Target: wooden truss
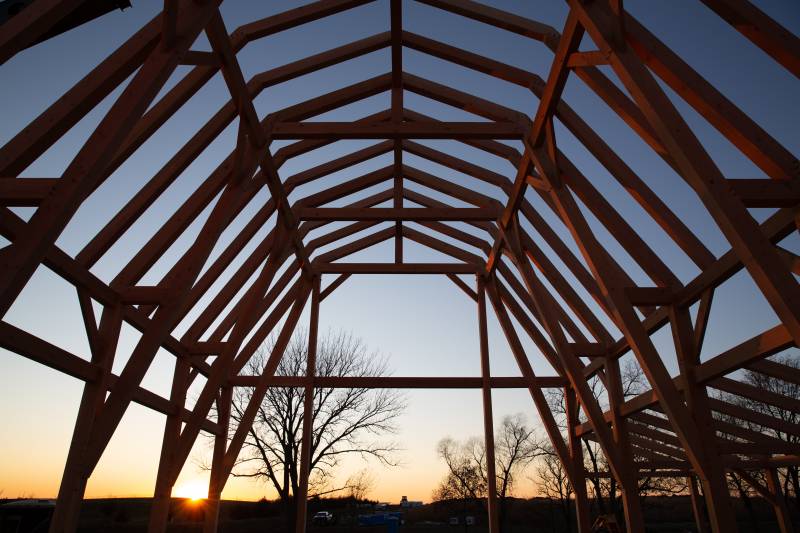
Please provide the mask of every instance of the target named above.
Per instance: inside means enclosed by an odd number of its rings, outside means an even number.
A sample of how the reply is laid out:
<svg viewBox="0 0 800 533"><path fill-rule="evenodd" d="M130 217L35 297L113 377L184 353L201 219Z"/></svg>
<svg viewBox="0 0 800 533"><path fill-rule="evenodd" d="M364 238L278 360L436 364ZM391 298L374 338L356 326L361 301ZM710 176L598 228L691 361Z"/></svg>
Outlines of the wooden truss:
<svg viewBox="0 0 800 533"><path fill-rule="evenodd" d="M546 77L403 30L401 0L390 0L391 30L244 78L236 54L250 42L365 4L370 0L322 0L227 31L219 11L220 0L165 0L163 11L0 149L0 232L11 243L0 252L0 307L5 314L41 264L75 286L92 353L89 362L6 322L0 322L0 346L86 382L50 531L74 531L86 483L132 401L167 415L149 530L164 531L172 488L200 431L215 435L206 531L215 531L219 499L260 401L270 386L481 388L490 482L493 478L492 388L526 388L575 489L579 531L590 531L582 445L587 438L598 442L622 491L628 532L645 531L636 485L640 475L687 476L696 499L700 483L712 531L736 532L725 471L766 470L768 487L753 481L774 506L783 532L792 531L774 469L800 462L800 451L784 441L721 420L715 413L800 436L799 426L716 399L709 387L797 412L797 401L737 382L730 374L744 368L800 384L798 371L765 358L800 342L800 258L778 245L800 224L800 167L795 157L622 8L622 0L571 1L563 31L468 0L423 0L419 2L544 43L555 55ZM319 304L354 274L444 274L478 305L482 376L462 378L398 377L374 378L314 377ZM231 98L73 258L54 244L83 202L217 73L223 76ZM585 84L693 189L732 247L718 258L561 97L569 75ZM91 270L201 152L232 122L239 121L235 148L107 284ZM745 269L779 318L780 324L702 363L699 358L716 288ZM701 273L685 284L556 144L555 123L569 131L695 264ZM391 71L259 118L252 101L269 87L381 49L391 50ZM540 103L529 115L403 71L403 48L434 56L532 91ZM745 0L702 0L709 7L794 75L800 77L800 40ZM766 174L763 179L726 179L661 88L668 86ZM61 177L31 178L20 174L129 76L130 80ZM38 0L0 30L0 58L6 61L81 2ZM303 308L311 300L309 371L303 376L273 375ZM486 329L487 298L508 340L523 377L491 376ZM280 172L286 161L342 139L380 139L377 143L286 178ZM289 202L296 188L389 152L394 164ZM512 179L412 140L452 139L507 162ZM313 122L317 115L386 91L392 95L390 109L352 122ZM404 106L406 91L476 114L481 121L443 123ZM203 221L199 235L156 285L143 285L140 280L195 220ZM140 384L160 348L177 358L169 399L145 390ZM408 153L497 188L504 201L410 166L402 157ZM639 287L599 240L587 209L653 282ZM630 400L622 395L619 358L634 355L653 389ZM210 254L239 212L266 188L268 199L212 261ZM118 376L111 371L123 322L142 332L132 355ZM671 329L681 374L670 375L650 336L664 326ZM253 398L231 440L227 438L232 389L252 386ZM453 258L453 262L421 264L404 262L403 240L416 242ZM542 392L547 386L565 389L569 432L563 436ZM394 262L371 264L340 261L384 241L394 241ZM238 375L259 345L273 332L278 340L260 376ZM305 411L298 533L305 530L310 408ZM544 202L568 230L582 257L577 257L526 196L527 192ZM519 335L528 336L556 371L554 376L536 376ZM587 383L599 375L611 408L604 412ZM383 183L384 190L337 208L330 204ZM187 388L201 375L206 381L192 409L186 407ZM178 65L193 66L175 85L155 99ZM747 209L766 206L777 210L760 224ZM190 50L201 31L209 38L213 52ZM489 490L490 531L498 531L494 490ZM412 182L452 199L452 205L416 191ZM173 330L194 309L197 317L179 338ZM20 206L35 208L27 222L9 208ZM245 257L242 251L266 227L269 231ZM598 47L593 51L579 51L585 35ZM600 68L603 64L615 73L625 93ZM334 221L351 221L326 233L318 231ZM270 143L281 138L295 141L273 151ZM476 276L475 288L463 280L464 273ZM519 151L501 139L521 141Z"/></svg>

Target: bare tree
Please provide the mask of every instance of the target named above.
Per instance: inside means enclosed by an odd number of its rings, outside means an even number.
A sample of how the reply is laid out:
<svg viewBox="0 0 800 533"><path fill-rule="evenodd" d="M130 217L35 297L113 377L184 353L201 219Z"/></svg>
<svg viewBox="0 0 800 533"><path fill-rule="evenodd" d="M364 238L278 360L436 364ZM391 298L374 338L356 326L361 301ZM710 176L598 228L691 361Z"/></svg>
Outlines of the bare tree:
<svg viewBox="0 0 800 533"><path fill-rule="evenodd" d="M350 498L356 501L364 501L374 487L375 481L369 470L363 469L350 476L346 483L348 494Z"/></svg>
<svg viewBox="0 0 800 533"><path fill-rule="evenodd" d="M541 459L537 462L535 482L539 491L552 502L556 502L566 526L567 531L571 531L571 499L573 488L569 481L566 471L558 456L553 449L551 443L543 444L542 450L544 454ZM555 530L555 519L552 523Z"/></svg>
<svg viewBox="0 0 800 533"><path fill-rule="evenodd" d="M526 467L537 457L542 455L542 447L535 434L535 430L527 425L522 414L507 416L502 419L500 429L495 435L495 445L499 515L501 530L505 530L508 513L509 498L513 493L513 488L522 470Z"/></svg>
<svg viewBox="0 0 800 533"><path fill-rule="evenodd" d="M396 433L395 422L405 408L404 397L396 391L383 389L351 388L347 389L315 388L313 402L309 497L349 490L352 495L365 495L369 478L363 473L350 478L343 486L335 487L331 485L337 467L344 456L356 454L366 458L372 458L386 465L395 465L394 454L398 449L395 443L383 441L380 437ZM303 415L304 389L295 387L270 387L259 408L257 416L248 434L232 475L257 479L273 487L284 505L288 530L293 531L296 506L291 503L299 487L299 463ZM316 369L317 376L375 377L387 374L386 361L375 353L369 352L361 340L342 332L328 332L318 343ZM298 330L287 347L275 375L296 376L305 374L308 349L307 334ZM235 430L252 396L252 388L236 388L231 409L231 436ZM275 341L270 339L245 367L248 374L259 376Z"/></svg>
<svg viewBox="0 0 800 533"><path fill-rule="evenodd" d="M486 480L483 468L484 462L483 458L475 459L475 454L480 448L473 438L464 443L459 443L452 438L448 437L441 440L437 447L438 456L446 463L448 472L432 495L434 501L461 500L465 502L470 499L476 499L484 497L486 493Z"/></svg>
<svg viewBox="0 0 800 533"><path fill-rule="evenodd" d="M501 530L505 529L508 512L508 502L519 474L534 458L541 454L541 445L536 441L534 428L528 427L522 414L504 417L495 432L495 463L499 521ZM445 462L449 471L434 493L433 499L439 501L449 499L476 499L486 497L488 484L487 475L485 445L482 439L474 437L462 443L458 443L449 437L440 441L438 449L439 455Z"/></svg>

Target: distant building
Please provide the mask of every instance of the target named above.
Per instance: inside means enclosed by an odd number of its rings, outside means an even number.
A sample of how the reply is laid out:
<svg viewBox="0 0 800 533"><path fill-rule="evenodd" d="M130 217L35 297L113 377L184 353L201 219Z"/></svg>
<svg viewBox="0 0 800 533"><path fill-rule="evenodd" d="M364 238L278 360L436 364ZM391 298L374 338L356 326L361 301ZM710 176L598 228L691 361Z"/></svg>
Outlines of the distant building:
<svg viewBox="0 0 800 533"><path fill-rule="evenodd" d="M422 501L409 501L407 497L408 496L402 496L401 499L400 506L403 508L415 508L422 507L423 503Z"/></svg>

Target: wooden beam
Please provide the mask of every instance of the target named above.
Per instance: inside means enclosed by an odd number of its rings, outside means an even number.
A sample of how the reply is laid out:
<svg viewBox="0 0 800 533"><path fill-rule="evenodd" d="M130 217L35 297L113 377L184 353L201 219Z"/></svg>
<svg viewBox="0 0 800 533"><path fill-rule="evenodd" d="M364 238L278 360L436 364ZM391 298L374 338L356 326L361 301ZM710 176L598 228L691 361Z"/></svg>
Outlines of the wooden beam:
<svg viewBox="0 0 800 533"><path fill-rule="evenodd" d="M241 122L248 134L247 139L252 149L265 151L264 157L259 160L259 165L280 213L278 220L286 226L288 236L303 272L306 276L311 277L309 256L297 231L297 222L288 203L287 195L279 176L270 151L267 146L268 140L266 132L259 119L252 100L247 90L245 81L221 15L217 10L210 20L206 30L210 43L221 59L224 78L239 113Z"/></svg>
<svg viewBox="0 0 800 533"><path fill-rule="evenodd" d="M504 233L515 218L518 209L523 200L527 184L528 169L531 165L530 150L543 142L546 128L552 133L552 116L555 108L560 99L570 70L566 66L569 55L579 47L584 31L574 14L570 11L551 66L550 72L531 127L525 138L526 152L517 167L517 173L504 211L499 221L500 233L497 237L487 260L486 272L491 274L495 268ZM554 140L551 135L548 146L554 148ZM561 178L554 174L551 179L557 180ZM555 153L552 158L555 162Z"/></svg>
<svg viewBox="0 0 800 533"><path fill-rule="evenodd" d="M190 50L185 53L181 59L180 63L184 65L195 65L216 66L220 66L220 61L217 55L211 52L198 51Z"/></svg>
<svg viewBox="0 0 800 533"><path fill-rule="evenodd" d="M550 26L524 17L494 8L488 5L470 0L418 0L419 2L469 18L502 29L541 41L558 40L558 32Z"/></svg>
<svg viewBox="0 0 800 533"><path fill-rule="evenodd" d="M759 229L759 225L740 200L732 194L722 173L654 78L651 65L646 65L635 51L635 46L626 46L622 40L630 38L633 42L632 18L626 19L626 35L617 35L613 15L597 4L591 6L569 1L597 45L612 48L612 67L640 107L676 163L684 180L694 189L740 258L774 310L792 334L796 341L800 341L800 286L779 256L774 246ZM785 173L780 179L796 179L798 170L792 156L792 174ZM689 88L695 85L686 77L680 80L681 86ZM715 113L724 106L718 98ZM758 131L755 125L747 132Z"/></svg>
<svg viewBox="0 0 800 533"><path fill-rule="evenodd" d="M668 305L673 301L674 295L674 290L668 287L629 287L625 289L625 295L633 306L655 306Z"/></svg>
<svg viewBox="0 0 800 533"><path fill-rule="evenodd" d="M375 263L314 263L314 269L320 273L326 273L375 274L475 274L482 268L477 265L453 263L411 263L397 264Z"/></svg>
<svg viewBox="0 0 800 533"><path fill-rule="evenodd" d="M721 377L709 382L708 385L716 389L763 403L775 406L782 410L789 412L800 412L800 400L786 395L777 393L725 377Z"/></svg>
<svg viewBox="0 0 800 533"><path fill-rule="evenodd" d="M181 36L175 49L165 52L152 50L134 77L68 166L58 183L29 220L24 235L19 236L12 245L13 253L8 253L0 272L0 312L7 311L34 271L83 201L102 181L105 168L130 132L130 128L137 122L177 66L179 55L186 50L205 25L215 10L217 2L211 2L201 8L187 7L190 11L180 29Z"/></svg>
<svg viewBox="0 0 800 533"><path fill-rule="evenodd" d="M61 20L83 4L82 0L40 0L29 4L21 4L24 8L2 24L2 30L0 34L0 66L19 52L35 43ZM12 15L10 11L18 6L12 4L7 7L8 15Z"/></svg>
<svg viewBox="0 0 800 533"><path fill-rule="evenodd" d="M341 274L323 290L320 295L320 301L324 301L325 298L329 296L350 277L351 274Z"/></svg>
<svg viewBox="0 0 800 533"><path fill-rule="evenodd" d="M593 342L594 343L586 342L573 342L569 344L574 354L578 357L587 357L591 358L598 357L606 357L608 354L608 349L604 344Z"/></svg>
<svg viewBox="0 0 800 533"><path fill-rule="evenodd" d="M790 382L800 386L800 369L799 369L767 359L760 359L750 362L746 365L748 369L782 380Z"/></svg>
<svg viewBox="0 0 800 533"><path fill-rule="evenodd" d="M584 52L574 52L570 54L567 63L567 68L587 67L592 66L605 65L609 63L609 52L605 51L586 51Z"/></svg>
<svg viewBox="0 0 800 533"><path fill-rule="evenodd" d="M477 302L477 295L474 290L456 275L454 274L447 274L447 277L469 297L473 300Z"/></svg>
<svg viewBox="0 0 800 533"><path fill-rule="evenodd" d="M440 209L420 208L368 208L364 209L354 208L301 208L297 210L297 217L302 220L323 220L340 221L344 220L363 221L387 221L391 220L422 221L439 220L458 221L495 220L499 214L497 210L488 208L444 208Z"/></svg>
<svg viewBox="0 0 800 533"><path fill-rule="evenodd" d="M793 207L800 203L800 183L796 180L747 179L728 179L728 184L734 195L739 198L746 207L759 207L763 208L782 207Z"/></svg>
<svg viewBox="0 0 800 533"><path fill-rule="evenodd" d="M398 389L478 389L482 387L482 377L406 377L384 376L366 377L344 376L316 376L314 380L314 386L318 388L375 388ZM514 388L557 388L565 385L565 379L557 376L508 377L493 376L489 379L491 388L505 389ZM303 385L304 376L274 376L268 380L269 386L280 387L297 387ZM258 381L259 376L250 376L241 375L230 378L229 383L234 386L251 387Z"/></svg>
<svg viewBox="0 0 800 533"><path fill-rule="evenodd" d="M779 528L782 533L794 533L795 529L787 504L776 468L769 468L766 470L767 480L767 487L774 499L773 503Z"/></svg>
<svg viewBox="0 0 800 533"><path fill-rule="evenodd" d="M293 9L283 11L271 16L245 24L238 28L236 32L246 35L248 40L260 39L320 19L369 3L375 0L318 0Z"/></svg>
<svg viewBox="0 0 800 533"><path fill-rule="evenodd" d="M0 205L11 206L38 206L41 202L50 192L59 179L57 178L0 178Z"/></svg>
<svg viewBox="0 0 800 533"><path fill-rule="evenodd" d="M86 382L92 382L98 379L101 373L100 367L93 363L36 337L20 329L5 322L0 322L0 346L11 351L65 374ZM134 402L164 414L174 413L180 409L169 400L141 387L137 387L132 398ZM205 420L202 424L203 429L211 433L216 433L216 424L209 420ZM108 382L108 391L112 391L119 377L111 373ZM182 417L188 418L189 411L183 408L180 412ZM541 386L557 386L545 380ZM500 388L510 388L510 385L504 386L500 384ZM553 382L559 378L553 378Z"/></svg>
<svg viewBox="0 0 800 533"><path fill-rule="evenodd" d="M762 11L752 3L746 0L702 0L704 4L714 11L734 28L750 40L796 76L800 78L800 39Z"/></svg>
<svg viewBox="0 0 800 533"><path fill-rule="evenodd" d="M783 325L779 325L751 338L697 366L695 373L697 384L703 384L746 366L759 368L759 365L773 362L763 359L794 345L793 341ZM659 403L653 391L649 390L629 399L619 407L623 415L628 416L653 407ZM676 386L681 390L685 389L685 377L680 375L672 379ZM591 431L591 425L585 422L577 430L579 436ZM611 413L607 412L603 414L607 421L611 419ZM774 373L782 375L783 364ZM592 365L587 365L587 370Z"/></svg>
<svg viewBox="0 0 800 533"><path fill-rule="evenodd" d="M122 303L131 304L159 304L170 298L173 291L167 287L155 286L131 286L129 287L124 287L119 290L120 298Z"/></svg>
<svg viewBox="0 0 800 533"><path fill-rule="evenodd" d="M478 321L480 356L480 363L482 378L482 397L484 436L484 446L486 458L487 496L487 511L489 526L489 533L500 533L500 523L498 513L496 464L492 396L489 346L487 326L485 281L483 277L477 275L477 287Z"/></svg>
<svg viewBox="0 0 800 533"><path fill-rule="evenodd" d="M390 0L391 59L392 76L391 93L391 123L398 124L403 122L404 92L402 28L403 24L403 0ZM392 143L393 149L393 169L394 179L392 208L403 208L404 177L402 172L403 162L403 151L400 139L394 139ZM403 239L402 235L403 225L401 220L395 220L394 259L395 263L403 263Z"/></svg>
<svg viewBox="0 0 800 533"><path fill-rule="evenodd" d="M320 291L321 276L317 275L313 279L307 354L306 361L306 373L304 377L301 442L299 452L299 460L300 464L298 486L295 502L297 513L295 528L296 533L307 533L306 523L309 477L312 467L312 443L315 408L314 383L317 367Z"/></svg>
<svg viewBox="0 0 800 533"><path fill-rule="evenodd" d="M381 122L370 124L361 124L349 122L278 122L273 125L271 132L274 139L325 139L329 138L348 139L516 139L522 138L524 131L520 126L514 123L475 122L399 123Z"/></svg>

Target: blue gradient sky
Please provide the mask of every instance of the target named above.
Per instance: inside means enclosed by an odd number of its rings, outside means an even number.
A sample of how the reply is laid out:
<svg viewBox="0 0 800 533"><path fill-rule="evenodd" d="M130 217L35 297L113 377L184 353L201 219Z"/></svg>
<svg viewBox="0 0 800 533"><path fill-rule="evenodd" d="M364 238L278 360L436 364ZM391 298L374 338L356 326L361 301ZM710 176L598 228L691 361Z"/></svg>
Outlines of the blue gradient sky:
<svg viewBox="0 0 800 533"><path fill-rule="evenodd" d="M353 276L321 306L321 329L347 329L388 358L394 375L479 375L476 305L443 276L397 277ZM800 153L797 100L800 82L697 0L631 0L624 7L794 154ZM80 398L82 383L8 352L0 350L0 489L7 495L55 495ZM128 10L111 14L21 53L0 68L0 143L4 143L158 12L161 2L139 0ZM405 450L397 456L403 466L390 470L372 464L377 481L374 496L385 500L426 499L444 472L435 455L436 441L448 435L458 438L481 434L479 391L412 391L396 439ZM219 75L210 82L89 198L58 240L57 244L73 256L229 97ZM564 93L565 100L591 125L718 256L729 246L690 188L577 78L571 76ZM388 1L383 0L246 45L238 56L247 79L262 71L389 29ZM148 495L153 488L164 416L132 404L88 485L87 497ZM553 53L539 43L413 2L404 2L404 28L547 77ZM4 319L88 360L89 352L73 288L42 267ZM171 213L232 149L236 132L235 123L206 149L91 271L108 282ZM556 127L560 147L685 283L699 271L658 226L563 127ZM739 273L716 292L703 360L773 325L778 321L746 273ZM255 102L260 116L390 70L389 50L385 49L266 90ZM538 101L529 91L406 49L405 71L490 99L532 115ZM763 173L679 98L665 88L727 178L763 177ZM21 175L49 177L60 175L120 92L118 88ZM221 9L228 29L304 3L226 1ZM562 28L567 10L564 2L490 1L495 6ZM373 142L346 140L290 161L280 170L283 178ZM144 277L141 284L155 284L196 237L209 208ZM492 372L497 375L519 375L496 320L489 314ZM391 163L390 153L295 190L292 200ZM425 143L514 178L514 169L506 162L446 140ZM496 391L494 398L495 417L521 412L533 423L539 423L530 399L523 391ZM774 0L754 2L793 33L800 33L800 4L791 0ZM350 120L389 108L389 94L383 93L319 117L326 120ZM500 190L407 154L405 162L502 200ZM406 92L405 107L443 119L476 120L464 112ZM142 385L167 397L174 358L160 352ZM598 235L637 283L650 284L645 274L589 214ZM212 254L212 261L267 198L263 190L241 213ZM178 487L204 479L195 463L208 454L208 441L198 443L178 482ZM248 481L230 480L225 498L259 498L266 490ZM578 256L579 251L564 228L538 197L529 192L527 197ZM125 326L113 371L120 372L140 334ZM392 255L391 241L355 255L353 261L385 261ZM406 240L406 261L441 261L442 256ZM676 367L668 330L657 332L653 337L673 373ZM521 336L537 374L554 374L527 337ZM570 274L564 274L613 332L617 332ZM180 336L209 299L205 297L175 332ZM180 66L167 84L166 91L190 69ZM782 244L796 252L800 247L796 234ZM347 201L379 192L385 185L369 189ZM361 468L359 461L349 461L342 471ZM519 494L531 494L530 484L522 483ZM193 49L210 49L203 37ZM244 250L251 251L266 228ZM587 36L581 48L593 48ZM548 252L539 235L533 237ZM615 81L611 69L601 67Z"/></svg>

